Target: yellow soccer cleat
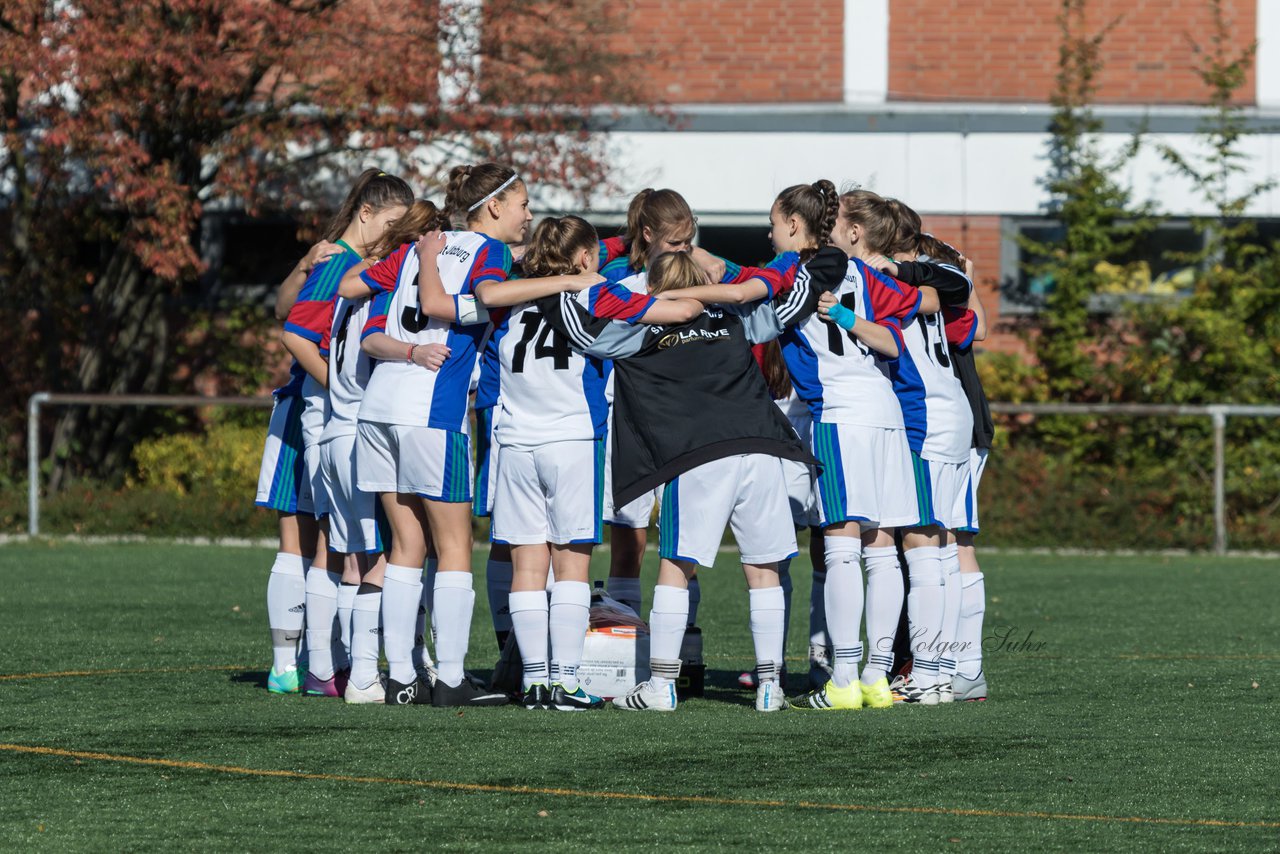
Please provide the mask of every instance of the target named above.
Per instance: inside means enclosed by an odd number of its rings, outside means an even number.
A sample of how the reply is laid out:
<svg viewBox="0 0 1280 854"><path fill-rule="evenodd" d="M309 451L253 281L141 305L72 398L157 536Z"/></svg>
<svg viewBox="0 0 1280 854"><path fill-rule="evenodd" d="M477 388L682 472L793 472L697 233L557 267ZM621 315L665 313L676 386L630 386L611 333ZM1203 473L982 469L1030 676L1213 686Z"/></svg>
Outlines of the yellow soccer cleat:
<svg viewBox="0 0 1280 854"><path fill-rule="evenodd" d="M891 708L894 702L887 677L882 677L871 685L861 684L862 705L866 708Z"/></svg>
<svg viewBox="0 0 1280 854"><path fill-rule="evenodd" d="M829 680L820 688L801 695L788 701L793 708L801 710L856 710L862 707L863 703L862 685L856 677L847 687L838 687L833 680Z"/></svg>

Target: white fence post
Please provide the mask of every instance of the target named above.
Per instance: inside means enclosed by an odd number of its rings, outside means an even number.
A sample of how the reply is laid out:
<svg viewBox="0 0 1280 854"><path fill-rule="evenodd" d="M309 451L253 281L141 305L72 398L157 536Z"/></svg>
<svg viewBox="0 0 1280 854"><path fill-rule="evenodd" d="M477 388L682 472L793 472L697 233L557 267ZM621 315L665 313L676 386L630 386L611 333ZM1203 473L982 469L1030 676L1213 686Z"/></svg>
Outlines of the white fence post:
<svg viewBox="0 0 1280 854"><path fill-rule="evenodd" d="M36 392L29 400L28 411L28 530L30 536L34 537L39 535L39 429L38 418L41 404L49 399L49 392Z"/></svg>
<svg viewBox="0 0 1280 854"><path fill-rule="evenodd" d="M1215 526L1214 553L1222 556L1227 550L1227 533L1225 515L1225 430L1228 408L1223 406L1209 406L1213 426L1214 444L1214 520Z"/></svg>

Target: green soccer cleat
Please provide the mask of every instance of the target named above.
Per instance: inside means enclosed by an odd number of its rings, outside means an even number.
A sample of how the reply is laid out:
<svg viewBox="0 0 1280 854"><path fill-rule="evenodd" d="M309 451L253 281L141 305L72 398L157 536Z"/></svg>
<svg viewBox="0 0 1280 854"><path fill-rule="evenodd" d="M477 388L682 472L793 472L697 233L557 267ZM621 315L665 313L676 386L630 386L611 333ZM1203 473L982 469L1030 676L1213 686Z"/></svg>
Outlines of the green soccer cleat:
<svg viewBox="0 0 1280 854"><path fill-rule="evenodd" d="M273 667L269 673L267 681L267 688L269 692L277 694L300 694L304 673L298 668L289 669L282 673L277 673Z"/></svg>

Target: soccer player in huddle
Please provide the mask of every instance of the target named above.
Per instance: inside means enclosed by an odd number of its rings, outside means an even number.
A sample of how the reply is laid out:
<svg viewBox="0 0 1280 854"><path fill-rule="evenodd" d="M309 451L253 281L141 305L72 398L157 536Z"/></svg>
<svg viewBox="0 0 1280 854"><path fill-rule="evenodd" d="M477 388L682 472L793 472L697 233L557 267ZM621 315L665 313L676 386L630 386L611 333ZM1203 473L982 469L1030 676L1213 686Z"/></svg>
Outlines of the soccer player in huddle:
<svg viewBox="0 0 1280 854"><path fill-rule="evenodd" d="M337 576L328 570L327 542L320 521L326 506L319 470L319 439L327 414L327 338L336 283L413 199L407 185L398 178L370 168L360 175L325 233L324 258L313 258L293 305L287 310L284 341L294 358L289 383L277 390L261 468L256 503L276 510L280 518L280 545L268 584L268 617L272 634L273 664L268 676L268 689L275 693L296 693L304 688L296 654L308 598L315 612L311 624L316 654L307 676L313 690L331 690L334 673L330 644L337 599ZM294 272L281 290L292 293L293 279L302 278Z"/></svg>
<svg viewBox="0 0 1280 854"><path fill-rule="evenodd" d="M771 237L779 256L766 268L747 268L691 251L696 220L674 190L643 190L630 205L626 238L605 242L579 217L547 219L532 236L522 279L511 279L511 245L523 242L530 220L527 189L513 169L492 163L452 169L444 212L411 197L403 182L369 170L347 198L333 258L315 265L290 314L285 339L297 359L294 382L278 394L277 407L259 497L280 497L283 566L303 559L287 553L285 516L300 509L308 485L332 511L333 547L342 575L320 566L305 583L311 668L303 687L283 641L292 623L271 611L275 650L270 688L390 704L501 705L509 698L475 683L464 671L474 597L470 577L473 482L493 516L491 570L509 547L513 566L509 588L499 568L491 582L491 608L505 592L523 663L525 707L588 710L603 705L576 683L589 610L588 561L606 520L617 526L610 593L639 609L639 563L655 493L661 495L659 552L663 562L651 612L653 678L615 703L625 709L674 710L681 640L697 605L688 587L698 565L711 566L725 523L738 534L751 598L758 710L785 708L781 685L795 535L772 536L778 520L819 527L811 640L817 683L792 704L821 711L947 701L955 685L962 700L986 697L980 655L963 668L940 652L981 629L981 574L966 584L960 577L956 538L976 530L976 484L985 456L951 351L967 351L983 325L955 250L922 234L910 208L861 190L839 195L828 180L786 189L770 208ZM683 456L667 447L673 401L707 401L744 408L740 453ZM791 385L799 419L750 409L757 397L773 401L760 368L742 378L738 349L780 337L783 368L773 364L774 391ZM893 640L904 595L892 529L906 528L914 666L910 680L889 687ZM477 373L477 426L495 450L475 480L467 403ZM436 659L414 657L415 624L424 601L431 601ZM716 494L715 483L725 488L723 520L693 516L681 493ZM392 532L388 562L381 564L373 495ZM423 587L428 543L440 557L432 594ZM710 341L724 351L694 371L689 358ZM379 623L390 671L384 684L376 668ZM686 432L713 446L719 427L708 422ZM617 402L609 399L610 375L626 377ZM871 655L861 673L863 612ZM686 375L665 373L654 366L680 360ZM342 667L356 668L344 692ZM450 214L466 227L449 231Z"/></svg>

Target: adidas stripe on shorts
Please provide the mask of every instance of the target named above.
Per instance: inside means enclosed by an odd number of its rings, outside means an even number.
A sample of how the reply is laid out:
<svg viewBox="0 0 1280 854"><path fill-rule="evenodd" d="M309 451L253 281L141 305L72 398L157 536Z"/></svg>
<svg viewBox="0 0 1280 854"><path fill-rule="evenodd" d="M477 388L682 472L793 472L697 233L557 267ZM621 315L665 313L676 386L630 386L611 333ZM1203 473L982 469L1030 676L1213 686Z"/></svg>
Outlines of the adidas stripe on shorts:
<svg viewBox="0 0 1280 854"><path fill-rule="evenodd" d="M277 396L274 402L262 459L255 501L256 505L287 513L312 513L314 506L311 491L305 475L304 451L302 431L303 398L296 396Z"/></svg>
<svg viewBox="0 0 1280 854"><path fill-rule="evenodd" d="M919 517L911 454L905 429L819 422L813 424L811 444L813 454L823 464L817 483L819 517L824 527L850 521L859 521L864 528L887 528L916 524Z"/></svg>
<svg viewBox="0 0 1280 854"><path fill-rule="evenodd" d="M498 406L475 409L476 423L476 450L474 499L473 514L479 517L489 517L493 514L499 447L493 426L493 416Z"/></svg>
<svg viewBox="0 0 1280 854"><path fill-rule="evenodd" d="M356 482L356 434L343 434L321 443L319 447L322 477L329 509L329 546L332 551L343 553L373 552L382 551L376 516L377 497L372 493L359 489Z"/></svg>
<svg viewBox="0 0 1280 854"><path fill-rule="evenodd" d="M913 470L918 502L917 519L911 526L922 526L935 525L952 530L960 528L966 521L965 510L970 480L970 465L968 461L956 463L924 459L913 452L912 457Z"/></svg>
<svg viewBox="0 0 1280 854"><path fill-rule="evenodd" d="M988 449L972 448L970 453L968 487L963 497L963 507L958 509L964 521L956 530L974 533L979 533L978 498L978 491L989 453Z"/></svg>
<svg viewBox="0 0 1280 854"><path fill-rule="evenodd" d="M732 528L743 563L765 564L790 558L798 554L794 527L791 523L781 458L762 454L747 454L711 461L682 474L664 486L659 517L659 551L661 557L709 567L713 565L727 524Z"/></svg>
<svg viewBox="0 0 1280 854"><path fill-rule="evenodd" d="M430 500L449 502L471 502L472 465L469 434L422 426L397 425L362 420L358 424L358 436L356 449L358 488L371 493L386 492L411 493Z"/></svg>
<svg viewBox="0 0 1280 854"><path fill-rule="evenodd" d="M503 447L498 466L493 508L492 538L495 543L517 545L544 543L599 543L602 539L604 480L604 439L556 442L531 448Z"/></svg>

